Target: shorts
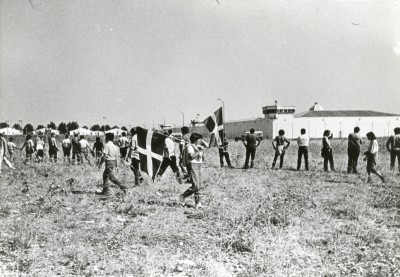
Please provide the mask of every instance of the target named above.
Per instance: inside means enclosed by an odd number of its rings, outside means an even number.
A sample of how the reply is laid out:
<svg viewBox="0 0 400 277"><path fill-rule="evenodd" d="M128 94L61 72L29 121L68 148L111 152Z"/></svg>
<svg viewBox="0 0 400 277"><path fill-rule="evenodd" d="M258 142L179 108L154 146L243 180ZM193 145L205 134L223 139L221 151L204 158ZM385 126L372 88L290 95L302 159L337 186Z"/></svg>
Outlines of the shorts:
<svg viewBox="0 0 400 277"><path fill-rule="evenodd" d="M69 148L63 148L63 154L64 156L68 156L69 158L71 151L71 149Z"/></svg>
<svg viewBox="0 0 400 277"><path fill-rule="evenodd" d="M41 148L40 150L37 150L37 155L42 158L44 157L44 152Z"/></svg>

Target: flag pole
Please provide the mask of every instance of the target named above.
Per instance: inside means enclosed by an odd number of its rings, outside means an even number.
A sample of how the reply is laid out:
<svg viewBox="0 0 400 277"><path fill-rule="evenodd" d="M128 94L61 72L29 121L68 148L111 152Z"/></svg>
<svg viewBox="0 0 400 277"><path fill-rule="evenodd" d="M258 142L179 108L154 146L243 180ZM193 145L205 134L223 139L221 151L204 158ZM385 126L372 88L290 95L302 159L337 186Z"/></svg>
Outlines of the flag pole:
<svg viewBox="0 0 400 277"><path fill-rule="evenodd" d="M221 139L222 145L224 145L224 136L226 131L225 128L225 123L224 125L225 117L225 108L224 101L222 99L218 98L218 100L222 102L222 109L223 121L222 119L223 125L223 135Z"/></svg>

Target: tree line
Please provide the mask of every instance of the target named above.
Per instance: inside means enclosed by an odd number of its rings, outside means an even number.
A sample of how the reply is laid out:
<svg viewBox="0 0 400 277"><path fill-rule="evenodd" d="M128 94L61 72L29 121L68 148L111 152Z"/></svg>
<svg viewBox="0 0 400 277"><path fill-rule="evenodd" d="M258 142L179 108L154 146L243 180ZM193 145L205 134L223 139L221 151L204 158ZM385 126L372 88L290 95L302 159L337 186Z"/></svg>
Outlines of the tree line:
<svg viewBox="0 0 400 277"><path fill-rule="evenodd" d="M11 127L17 130L23 131L23 134L27 134L36 130L46 128L50 128L54 130L58 130L60 134L68 134L69 132L70 131L78 129L80 127L79 123L75 121L66 123L62 122L57 126L54 122L50 121L50 123L45 126L46 125L39 124L35 129L33 125L29 123L28 123L23 127L19 124L15 124ZM120 127L116 125L112 127L109 125L103 125L95 124L91 126L90 127L86 126L81 127L93 131L106 131L117 128L119 129ZM10 127L10 125L6 122L0 122L0 129ZM121 129L127 131L129 130L124 126L122 126Z"/></svg>

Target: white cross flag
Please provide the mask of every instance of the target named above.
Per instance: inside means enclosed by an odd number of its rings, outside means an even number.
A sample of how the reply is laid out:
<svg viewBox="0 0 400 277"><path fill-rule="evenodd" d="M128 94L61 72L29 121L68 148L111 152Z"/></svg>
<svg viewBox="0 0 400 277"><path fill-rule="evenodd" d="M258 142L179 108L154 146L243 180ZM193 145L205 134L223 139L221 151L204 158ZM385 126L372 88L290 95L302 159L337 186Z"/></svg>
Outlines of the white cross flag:
<svg viewBox="0 0 400 277"><path fill-rule="evenodd" d="M165 135L158 133L139 127L137 127L137 133L138 149L140 161L140 166L141 170L149 175L154 180L155 176L159 169L163 158L164 144L166 137Z"/></svg>
<svg viewBox="0 0 400 277"><path fill-rule="evenodd" d="M210 116L206 118L203 122L208 130L211 134L210 138L209 147L212 147L223 144L222 143L224 129L223 122L223 116L222 107L221 107Z"/></svg>

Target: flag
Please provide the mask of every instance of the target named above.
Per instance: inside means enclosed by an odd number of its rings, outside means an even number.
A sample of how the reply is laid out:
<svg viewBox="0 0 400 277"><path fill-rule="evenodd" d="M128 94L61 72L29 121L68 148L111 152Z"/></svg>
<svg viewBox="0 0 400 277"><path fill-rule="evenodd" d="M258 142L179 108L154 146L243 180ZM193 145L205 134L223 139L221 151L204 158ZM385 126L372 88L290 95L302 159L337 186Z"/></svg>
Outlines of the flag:
<svg viewBox="0 0 400 277"><path fill-rule="evenodd" d="M137 137L139 157L140 161L140 165L141 171L146 173L154 179L156 174L160 168L161 162L163 158L164 144L166 137L165 135L158 133L139 127L137 127Z"/></svg>
<svg viewBox="0 0 400 277"><path fill-rule="evenodd" d="M221 107L210 116L206 118L203 122L208 130L211 134L209 145L209 147L214 147L222 144L223 135L224 129L223 122L223 118L222 107Z"/></svg>

